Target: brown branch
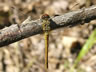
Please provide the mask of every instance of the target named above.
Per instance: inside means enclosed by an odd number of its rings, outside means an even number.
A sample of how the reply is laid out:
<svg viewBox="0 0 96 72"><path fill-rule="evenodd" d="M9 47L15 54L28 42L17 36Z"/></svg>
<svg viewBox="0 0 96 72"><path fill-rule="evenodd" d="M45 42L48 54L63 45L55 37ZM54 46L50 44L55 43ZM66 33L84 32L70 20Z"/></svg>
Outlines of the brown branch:
<svg viewBox="0 0 96 72"><path fill-rule="evenodd" d="M0 30L0 47L5 46L9 44L13 43L22 39L29 37L33 35L39 34L43 32L42 30L42 26L41 25L42 21L40 19L36 20L31 20L31 18L29 17L20 25L20 29L17 24L14 24L9 27L5 27L4 29ZM51 18L50 23L51 21L51 30L63 27L69 27L84 23L88 22L94 19L96 19L96 6L92 6L92 7L84 9L83 9L76 11L70 12L60 16L58 16Z"/></svg>

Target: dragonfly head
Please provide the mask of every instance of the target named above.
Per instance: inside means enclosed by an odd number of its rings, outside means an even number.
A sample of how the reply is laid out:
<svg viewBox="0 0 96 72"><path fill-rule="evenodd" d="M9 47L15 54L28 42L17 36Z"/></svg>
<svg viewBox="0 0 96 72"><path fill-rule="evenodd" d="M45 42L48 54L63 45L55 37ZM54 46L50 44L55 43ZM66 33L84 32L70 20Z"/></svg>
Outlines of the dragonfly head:
<svg viewBox="0 0 96 72"><path fill-rule="evenodd" d="M41 17L41 19L47 20L51 17L47 14L43 14Z"/></svg>

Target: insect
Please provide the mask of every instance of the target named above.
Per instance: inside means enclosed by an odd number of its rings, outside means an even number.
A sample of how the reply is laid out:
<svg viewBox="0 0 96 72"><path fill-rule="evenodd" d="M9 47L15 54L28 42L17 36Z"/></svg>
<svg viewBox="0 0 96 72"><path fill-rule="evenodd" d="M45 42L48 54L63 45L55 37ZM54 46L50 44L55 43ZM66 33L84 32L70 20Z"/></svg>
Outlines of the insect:
<svg viewBox="0 0 96 72"><path fill-rule="evenodd" d="M48 50L49 42L48 44L49 39L49 35L50 27L50 20L49 22L50 16L47 14L45 14L41 16L42 22L42 26L44 33L45 45L45 69L48 69Z"/></svg>

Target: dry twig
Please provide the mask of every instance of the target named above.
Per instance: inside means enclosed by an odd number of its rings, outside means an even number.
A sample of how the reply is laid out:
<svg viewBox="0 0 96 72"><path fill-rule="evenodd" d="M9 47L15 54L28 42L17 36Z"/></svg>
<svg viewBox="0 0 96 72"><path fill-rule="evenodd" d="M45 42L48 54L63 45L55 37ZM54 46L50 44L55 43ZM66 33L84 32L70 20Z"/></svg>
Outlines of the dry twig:
<svg viewBox="0 0 96 72"><path fill-rule="evenodd" d="M14 24L9 27L5 27L4 29L0 30L0 47L5 46L9 44L13 43L22 39L29 37L33 35L39 34L43 32L41 24L42 22L40 19L36 20L31 20L31 18L29 17L20 25L20 29L17 24ZM96 6L91 6L93 7L83 9L76 11L70 12L63 15L54 17L50 20L51 24L51 30L56 29L63 27L70 27L75 26L79 24L86 23L92 20L96 19Z"/></svg>

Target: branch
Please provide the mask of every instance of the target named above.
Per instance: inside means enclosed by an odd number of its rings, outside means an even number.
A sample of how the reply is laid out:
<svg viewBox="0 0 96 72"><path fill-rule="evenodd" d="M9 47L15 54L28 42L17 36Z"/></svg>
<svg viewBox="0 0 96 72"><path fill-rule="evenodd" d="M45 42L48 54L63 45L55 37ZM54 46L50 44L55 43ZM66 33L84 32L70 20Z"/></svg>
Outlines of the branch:
<svg viewBox="0 0 96 72"><path fill-rule="evenodd" d="M31 20L31 19L29 16L20 26L19 28L17 24L14 24L9 27L5 27L4 29L0 30L0 47L5 46L9 44L13 43L20 40L34 35L39 34L43 32L41 24L42 24L42 23L41 19L35 20ZM93 7L83 9L76 11L70 12L60 16L58 16L51 18L50 23L51 21L51 30L57 29L63 27L70 27L75 26L79 24L86 23L92 20L96 19L96 6L91 6Z"/></svg>

